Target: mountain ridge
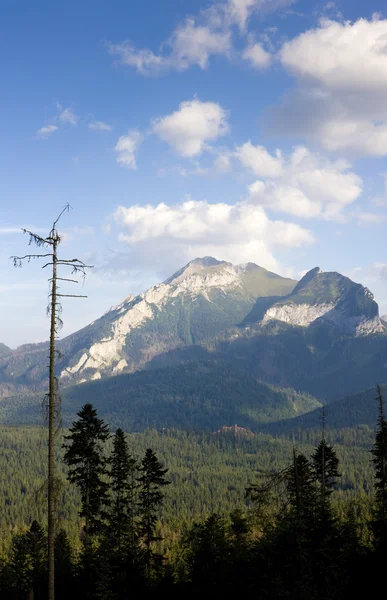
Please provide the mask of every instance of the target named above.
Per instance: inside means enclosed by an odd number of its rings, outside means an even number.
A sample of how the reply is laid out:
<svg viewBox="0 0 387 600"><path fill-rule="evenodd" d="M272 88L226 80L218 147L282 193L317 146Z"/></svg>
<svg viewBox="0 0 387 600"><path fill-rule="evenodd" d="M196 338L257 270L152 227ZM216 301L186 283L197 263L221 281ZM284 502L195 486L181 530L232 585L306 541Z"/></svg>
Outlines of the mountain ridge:
<svg viewBox="0 0 387 600"><path fill-rule="evenodd" d="M387 356L387 325L380 319L377 305L368 289L335 272L324 272L317 267L309 271L299 282L279 276L252 263L236 265L209 256L193 260L164 281L136 296L130 295L88 326L57 342L62 357L57 364L57 375L64 387L147 369L151 369L197 359L225 361L264 382L303 391L326 401L368 386L370 377L384 378L383 356ZM45 389L47 377L47 342L39 345L27 344L13 351L5 347L0 355L0 395L25 394L27 388L38 390ZM348 375L353 369L356 376L351 378L358 387L353 391Z"/></svg>

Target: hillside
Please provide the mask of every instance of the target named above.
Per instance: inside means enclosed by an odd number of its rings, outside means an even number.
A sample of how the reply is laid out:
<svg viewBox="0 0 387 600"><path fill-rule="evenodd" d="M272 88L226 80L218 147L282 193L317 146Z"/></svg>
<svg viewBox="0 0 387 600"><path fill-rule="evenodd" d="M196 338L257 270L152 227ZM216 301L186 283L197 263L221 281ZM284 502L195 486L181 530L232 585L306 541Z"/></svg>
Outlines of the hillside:
<svg viewBox="0 0 387 600"><path fill-rule="evenodd" d="M376 395L376 385L372 388L361 392L352 396L349 396L331 403L326 409L326 424L329 429L352 428L365 425L374 431L377 423L379 407ZM306 414L270 425L263 427L264 430L272 433L284 435L295 434L309 430L319 429L321 426L321 407ZM385 397L387 396L387 383L381 386Z"/></svg>
<svg viewBox="0 0 387 600"><path fill-rule="evenodd" d="M62 391L62 410L64 425L70 424L82 404L89 400L98 410L99 414L113 425L120 426L128 431L141 431L150 427L158 429L173 428L215 431L221 427L237 424L243 427L256 428L257 424L291 417L312 410L321 405L315 398L287 389L279 389L263 383L225 363L214 361L194 361L159 369L146 370L70 387ZM3 400L0 406L0 419L2 423L41 423L41 395L30 395L19 401L13 397Z"/></svg>

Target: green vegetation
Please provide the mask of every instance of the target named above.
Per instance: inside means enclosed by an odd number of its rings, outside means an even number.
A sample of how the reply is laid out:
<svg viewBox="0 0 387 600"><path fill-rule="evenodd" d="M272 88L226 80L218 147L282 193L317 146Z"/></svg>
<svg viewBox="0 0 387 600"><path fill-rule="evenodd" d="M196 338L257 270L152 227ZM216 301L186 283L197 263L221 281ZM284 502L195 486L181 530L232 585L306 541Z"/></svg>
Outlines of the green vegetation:
<svg viewBox="0 0 387 600"><path fill-rule="evenodd" d="M311 447L265 436L234 428L227 433L203 435L169 431L132 435L127 440L119 429L108 447L107 426L90 404L82 408L65 439L65 461L70 466L66 481L75 483L73 491L82 524L77 520L72 544L65 530L59 528L56 539L56 590L59 599L76 596L93 599L125 599L131 594L143 594L150 598L161 593L246 593L268 598L335 600L365 593L363 582L365 568L375 586L382 584L384 573L380 567L385 559L385 547L380 532L385 532L386 436L382 396L379 391L380 411L376 439L371 438L376 490L374 508L359 491L353 498L340 481L346 468L349 447L331 446L328 433ZM134 459L129 447L134 443L137 451L146 436L170 451L171 462L183 463L190 478L187 490L192 493L196 483L191 477L203 463L194 464L192 448L216 457L229 485L231 480L228 461L242 455L247 462L245 490L229 512L205 504L202 518L183 520L180 509L184 506L180 483L153 448L145 448L141 462ZM10 600L28 597L46 598L47 580L47 545L45 532L36 519L28 528L11 537L0 567L0 589L2 596ZM370 466L370 451L358 448L355 482L358 487L363 452L365 465ZM225 494L212 483L206 486L220 500ZM174 528L171 508L177 510L178 517ZM265 463L265 445L272 448ZM96 465L96 476L92 472L91 465ZM167 517L168 497L170 512Z"/></svg>
<svg viewBox="0 0 387 600"><path fill-rule="evenodd" d="M259 433L255 435L234 435L232 431L219 434L186 432L175 430L148 430L143 433L129 434L127 438L130 453L139 460L150 446L163 463L168 466L172 485L167 487L162 512L164 526L169 530L177 530L183 525L204 518L213 512L227 513L244 503L245 488L253 481L257 471L280 470L286 465L292 452L292 440ZM45 508L45 475L46 448L45 431L39 428L0 427L0 525L0 539L3 550L9 546L12 532L19 531L34 519L44 522ZM372 491L372 473L369 450L373 442L373 432L366 427L355 430L342 430L327 434L328 440L334 441L336 450L341 462L338 502L342 503ZM62 463L59 526L65 528L74 543L77 537L80 525L79 515L80 495L75 487L66 482L66 469ZM318 441L319 431L309 431L299 438L296 445L301 452L309 453ZM58 458L64 457L61 449Z"/></svg>

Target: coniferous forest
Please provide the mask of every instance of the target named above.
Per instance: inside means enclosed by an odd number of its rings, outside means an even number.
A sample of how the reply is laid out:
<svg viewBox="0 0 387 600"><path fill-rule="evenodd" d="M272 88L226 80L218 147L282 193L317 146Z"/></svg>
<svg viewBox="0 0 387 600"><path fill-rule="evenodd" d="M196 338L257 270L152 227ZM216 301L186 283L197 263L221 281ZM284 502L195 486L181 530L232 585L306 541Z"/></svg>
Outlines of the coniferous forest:
<svg viewBox="0 0 387 600"><path fill-rule="evenodd" d="M307 443L282 440L276 463L265 458L265 443L273 445L277 440L265 435L255 448L249 431L231 428L201 442L212 454L215 446L224 456L212 473L205 483L215 496L227 495L216 475L223 470L224 480L232 482L227 464L227 454L244 452L245 461L240 462L242 474L251 471L238 502L216 503L202 496L202 514L192 519L193 512L182 492L183 480L169 470L153 449L143 444L162 435L173 447L171 456L192 446L191 436L168 432L152 433L137 446L143 450L140 457L133 447L133 439L118 428L113 434L92 404L85 404L77 414L77 418L63 437L61 459L66 482L57 482L58 519L55 546L56 596L60 598L126 599L141 594L151 597L161 594L245 592L261 598L322 599L356 598L381 585L386 554L387 524L387 428L382 395L379 389L379 416L371 446L365 451L370 470L364 472L362 486L373 490L366 497L355 485L357 475L346 468L344 461L354 459L341 451L341 461L324 422L314 447ZM31 510L36 517L28 525L3 532L0 578L1 598L44 600L47 596L47 547L44 512ZM196 464L186 465L191 474L189 488L200 487L199 454ZM12 492L4 504L12 506ZM26 504L23 521L28 521ZM9 518L9 529L16 520ZM342 480L345 471L347 480L344 486ZM263 450L261 465L259 447Z"/></svg>

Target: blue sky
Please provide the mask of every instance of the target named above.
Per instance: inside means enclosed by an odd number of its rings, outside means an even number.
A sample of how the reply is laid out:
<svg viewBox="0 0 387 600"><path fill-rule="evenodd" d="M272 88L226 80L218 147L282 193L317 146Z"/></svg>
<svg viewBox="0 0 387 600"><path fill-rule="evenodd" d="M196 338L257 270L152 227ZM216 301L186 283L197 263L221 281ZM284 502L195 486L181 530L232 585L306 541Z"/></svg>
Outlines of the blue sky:
<svg viewBox="0 0 387 600"><path fill-rule="evenodd" d="M2 321L0 340L11 346L46 339L48 323L45 313L47 295L46 273L35 263L14 270L8 256L28 252L27 239L19 232L22 226L44 233L67 201L74 209L61 220L64 238L61 248L64 257L78 257L96 265L81 290L89 299L65 302L63 336L90 322L130 293L141 292L195 257L208 254L237 263L251 261L295 279L314 266L339 271L368 286L374 293L383 313L387 314L387 163L387 19L382 2L309 2L285 0L221 0L213 2L186 0L160 0L52 3L39 1L31 2L2 2L0 25L0 50L3 57L0 130L3 149L0 165L0 302Z"/></svg>

